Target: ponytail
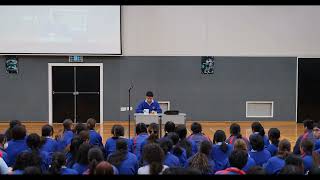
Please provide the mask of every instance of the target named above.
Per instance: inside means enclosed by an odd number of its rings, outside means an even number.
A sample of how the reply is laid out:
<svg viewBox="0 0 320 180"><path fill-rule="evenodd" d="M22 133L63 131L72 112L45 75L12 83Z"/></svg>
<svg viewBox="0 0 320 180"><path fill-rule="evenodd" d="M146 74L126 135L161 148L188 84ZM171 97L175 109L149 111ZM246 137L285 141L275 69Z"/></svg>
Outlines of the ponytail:
<svg viewBox="0 0 320 180"><path fill-rule="evenodd" d="M154 161L150 163L150 175L157 175L162 171L163 167L162 163Z"/></svg>
<svg viewBox="0 0 320 180"><path fill-rule="evenodd" d="M225 154L227 152L228 148L227 144L225 143L227 142L222 142L221 146L220 144L220 148Z"/></svg>
<svg viewBox="0 0 320 180"><path fill-rule="evenodd" d="M93 159L90 163L88 167L89 167L89 174L92 175L94 174L94 171L96 167L99 163L96 159Z"/></svg>
<svg viewBox="0 0 320 180"><path fill-rule="evenodd" d="M51 174L56 175L60 174L60 170L62 166L58 161L57 159L56 159L52 161L50 169Z"/></svg>
<svg viewBox="0 0 320 180"><path fill-rule="evenodd" d="M192 146L190 142L188 142L186 138L182 139L178 142L178 145L186 150L187 157L191 157L192 155Z"/></svg>
<svg viewBox="0 0 320 180"><path fill-rule="evenodd" d="M189 163L190 168L199 169L201 172L201 174L206 174L211 171L208 159L206 154L202 153L203 152L199 152L195 154Z"/></svg>

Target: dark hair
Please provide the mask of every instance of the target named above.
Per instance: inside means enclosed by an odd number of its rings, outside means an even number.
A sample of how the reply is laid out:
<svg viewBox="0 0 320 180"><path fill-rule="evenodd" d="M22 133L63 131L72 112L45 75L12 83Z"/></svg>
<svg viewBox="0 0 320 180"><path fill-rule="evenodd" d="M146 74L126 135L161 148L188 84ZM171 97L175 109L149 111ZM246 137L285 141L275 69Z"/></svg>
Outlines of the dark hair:
<svg viewBox="0 0 320 180"><path fill-rule="evenodd" d="M111 128L111 132L113 136L119 138L117 137L124 136L124 127L121 125L113 125L112 130Z"/></svg>
<svg viewBox="0 0 320 180"><path fill-rule="evenodd" d="M77 135L73 137L71 141L70 147L70 151L68 152L70 152L72 157L71 164L75 163L76 162L79 151L79 147L80 147L82 143L83 145L83 140Z"/></svg>
<svg viewBox="0 0 320 180"><path fill-rule="evenodd" d="M104 160L104 156L102 150L101 152L100 148L94 147L95 148L91 148L88 153L89 169L89 174L94 174L94 171L97 165Z"/></svg>
<svg viewBox="0 0 320 180"><path fill-rule="evenodd" d="M314 121L310 119L307 119L303 121L304 127L305 127L310 130L312 130L314 126Z"/></svg>
<svg viewBox="0 0 320 180"><path fill-rule="evenodd" d="M215 144L219 142L221 142L222 143L220 147L221 150L225 153L227 152L228 148L228 147L225 141L226 140L226 136L224 131L220 130L217 130L214 135L213 139L213 143Z"/></svg>
<svg viewBox="0 0 320 180"><path fill-rule="evenodd" d="M141 133L147 133L147 128L146 124L142 123L138 123L136 126L136 134L139 135Z"/></svg>
<svg viewBox="0 0 320 180"><path fill-rule="evenodd" d="M84 142L88 140L90 140L90 134L88 130L82 130L79 134L79 136L82 140Z"/></svg>
<svg viewBox="0 0 320 180"><path fill-rule="evenodd" d="M153 97L154 96L152 91L148 91L146 94L147 97Z"/></svg>
<svg viewBox="0 0 320 180"><path fill-rule="evenodd" d="M25 126L21 125L17 125L13 127L12 132L12 138L15 140L21 140L25 138L26 134L26 130Z"/></svg>
<svg viewBox="0 0 320 180"><path fill-rule="evenodd" d="M318 122L314 122L313 126L319 128L320 128L320 121L316 121Z"/></svg>
<svg viewBox="0 0 320 180"><path fill-rule="evenodd" d="M24 170L27 166L28 168L31 158L31 153L29 152L22 151L24 152L19 153L16 158L16 160L13 166L13 170Z"/></svg>
<svg viewBox="0 0 320 180"><path fill-rule="evenodd" d="M80 134L81 131L88 130L87 126L86 125L86 124L81 123L77 123L73 131L74 131L75 134Z"/></svg>
<svg viewBox="0 0 320 180"><path fill-rule="evenodd" d="M13 127L15 127L17 125L22 125L21 121L17 120L11 120L9 124L9 128L6 130L5 134L7 138L8 141L12 139L12 131Z"/></svg>
<svg viewBox="0 0 320 180"><path fill-rule="evenodd" d="M246 151L240 150L235 150L233 151L232 151L229 157L229 162L231 167L235 167L239 169L242 169L246 164L248 160L248 153Z"/></svg>
<svg viewBox="0 0 320 180"><path fill-rule="evenodd" d="M116 152L110 155L108 159L108 163L109 162L115 166L120 166L123 160L125 159L128 152L128 147L127 140L125 139L118 139L116 142Z"/></svg>
<svg viewBox="0 0 320 180"><path fill-rule="evenodd" d="M39 135L35 133L31 133L33 134L28 135L26 141L26 142L28 146L31 150L38 150L40 147L41 140Z"/></svg>
<svg viewBox="0 0 320 180"><path fill-rule="evenodd" d="M155 143L159 138L159 125L155 123L151 123L148 128L149 137L147 138L147 142L150 143Z"/></svg>
<svg viewBox="0 0 320 180"><path fill-rule="evenodd" d="M280 135L280 130L277 128L270 128L268 132L268 135L269 139L272 143L273 144L277 145L278 147Z"/></svg>
<svg viewBox="0 0 320 180"><path fill-rule="evenodd" d="M172 140L168 138L163 138L160 142L159 144L162 149L163 150L165 155L172 150L173 144Z"/></svg>
<svg viewBox="0 0 320 180"><path fill-rule="evenodd" d="M164 170L163 175L201 175L201 171L195 168L190 168L174 167L170 167L172 168L168 168Z"/></svg>
<svg viewBox="0 0 320 180"><path fill-rule="evenodd" d="M84 144L81 144L78 151L80 152L77 155L76 162L80 164L86 164L90 163L88 161L88 153L90 149L90 145L86 143L82 143Z"/></svg>
<svg viewBox="0 0 320 180"><path fill-rule="evenodd" d="M47 136L52 136L54 132L54 130L52 126L48 124L46 126L45 124L42 128L42 136L46 137Z"/></svg>
<svg viewBox="0 0 320 180"><path fill-rule="evenodd" d="M314 147L314 143L310 140L309 139L306 139L302 140L302 141L300 145L303 150L305 154L311 155L313 159L313 167L318 167L319 165L319 154L317 152L313 151Z"/></svg>
<svg viewBox="0 0 320 180"><path fill-rule="evenodd" d="M165 124L164 129L166 133L174 132L175 130L175 123L171 121L167 121Z"/></svg>
<svg viewBox="0 0 320 180"><path fill-rule="evenodd" d="M41 169L40 171L39 167L33 166L28 166L30 167L26 167L24 170L24 173L22 174L27 175L41 175Z"/></svg>
<svg viewBox="0 0 320 180"><path fill-rule="evenodd" d="M7 138L5 134L0 134L0 144L6 142L7 140Z"/></svg>
<svg viewBox="0 0 320 180"><path fill-rule="evenodd" d="M211 172L212 167L210 167L208 157L211 152L212 148L212 146L211 142L207 141L202 141L200 146L200 150L193 156L189 162L189 167L199 169L201 172L201 174L207 174Z"/></svg>
<svg viewBox="0 0 320 180"><path fill-rule="evenodd" d="M230 126L230 132L231 136L235 136L239 139L242 138L240 125L236 123L232 123Z"/></svg>
<svg viewBox="0 0 320 180"><path fill-rule="evenodd" d="M262 151L264 148L264 142L262 136L256 134L252 134L249 139L250 140L250 144L253 150L260 151Z"/></svg>
<svg viewBox="0 0 320 180"><path fill-rule="evenodd" d="M296 166L292 165L286 165L280 170L279 175L304 175L304 173L303 169L301 169Z"/></svg>
<svg viewBox="0 0 320 180"><path fill-rule="evenodd" d="M66 164L66 158L64 153L60 152L55 152L52 157L51 168L50 166L49 171L50 173L55 175L56 174L60 174L61 168L63 166Z"/></svg>
<svg viewBox="0 0 320 180"><path fill-rule="evenodd" d="M114 173L114 171L112 165L106 161L103 161L98 164L97 165L94 171L94 175L113 175Z"/></svg>
<svg viewBox="0 0 320 180"><path fill-rule="evenodd" d="M304 163L302 158L301 157L294 154L290 154L290 156L289 154L285 160L286 167L288 165L292 165L296 167L295 170L298 172L302 172L303 175L304 171Z"/></svg>
<svg viewBox="0 0 320 180"><path fill-rule="evenodd" d="M175 131L178 135L180 139L179 143L178 141L179 146L180 146L186 150L187 157L190 157L192 154L192 144L186 139L187 133L187 129L185 125L177 125L175 129Z"/></svg>
<svg viewBox="0 0 320 180"><path fill-rule="evenodd" d="M291 146L290 142L286 139L284 139L280 141L278 148L278 156L283 159L287 158L291 151Z"/></svg>
<svg viewBox="0 0 320 180"><path fill-rule="evenodd" d="M73 123L74 122L70 119L65 119L63 122L64 131L71 130L71 126Z"/></svg>
<svg viewBox="0 0 320 180"><path fill-rule="evenodd" d="M155 175L159 174L162 170L163 168L163 164L165 156L164 152L163 151L159 145L154 143L149 143L151 144L146 144L143 148L143 160L147 162L150 166L150 173L151 175Z"/></svg>
<svg viewBox="0 0 320 180"><path fill-rule="evenodd" d="M246 173L246 174L251 175L266 175L266 173L264 169L260 166L254 166L250 168Z"/></svg>
<svg viewBox="0 0 320 180"><path fill-rule="evenodd" d="M251 125L252 131L255 132L259 132L260 135L263 136L265 135L265 132L263 127L260 122L253 122Z"/></svg>
<svg viewBox="0 0 320 180"><path fill-rule="evenodd" d="M202 132L202 128L201 124L197 122L193 122L191 125L191 128L192 134L201 133Z"/></svg>
<svg viewBox="0 0 320 180"><path fill-rule="evenodd" d="M87 121L87 128L90 130L94 130L96 124L96 120L92 118L89 118Z"/></svg>

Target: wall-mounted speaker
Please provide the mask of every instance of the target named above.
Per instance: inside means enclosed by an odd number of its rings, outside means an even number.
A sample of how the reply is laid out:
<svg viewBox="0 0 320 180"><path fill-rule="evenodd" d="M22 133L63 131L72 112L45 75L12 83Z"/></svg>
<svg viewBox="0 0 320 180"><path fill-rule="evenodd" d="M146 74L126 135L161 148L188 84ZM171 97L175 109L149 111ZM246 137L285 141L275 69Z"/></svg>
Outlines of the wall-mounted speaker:
<svg viewBox="0 0 320 180"><path fill-rule="evenodd" d="M6 72L10 74L17 74L18 72L18 58L15 56L6 56L5 62Z"/></svg>

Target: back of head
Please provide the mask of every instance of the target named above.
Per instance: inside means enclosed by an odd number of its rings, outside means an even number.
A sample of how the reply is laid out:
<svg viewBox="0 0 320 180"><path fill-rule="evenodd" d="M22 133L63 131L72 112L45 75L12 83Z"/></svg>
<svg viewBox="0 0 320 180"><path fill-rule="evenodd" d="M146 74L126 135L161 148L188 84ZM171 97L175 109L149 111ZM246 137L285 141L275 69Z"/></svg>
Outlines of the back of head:
<svg viewBox="0 0 320 180"><path fill-rule="evenodd" d="M82 164L86 164L90 163L88 161L88 153L90 149L90 145L88 143L84 143L80 145L79 149L79 153L77 155L77 163Z"/></svg>
<svg viewBox="0 0 320 180"><path fill-rule="evenodd" d="M166 154L172 150L173 145L172 140L168 138L165 138L161 140L159 144L162 149L164 152L164 154Z"/></svg>
<svg viewBox="0 0 320 180"><path fill-rule="evenodd" d="M70 119L65 119L63 122L64 131L69 130L71 130L72 127L71 127L73 123L74 122Z"/></svg>
<svg viewBox="0 0 320 180"><path fill-rule="evenodd" d="M232 151L232 152L229 157L229 162L231 167L235 167L239 169L241 169L246 165L248 158L248 153L246 151L240 150L236 150Z"/></svg>
<svg viewBox="0 0 320 180"><path fill-rule="evenodd" d="M85 124L81 123L77 123L74 129L75 134L80 134L81 131L88 130L87 126Z"/></svg>
<svg viewBox="0 0 320 180"><path fill-rule="evenodd" d="M166 133L174 132L175 130L175 123L171 122L173 121L169 121L165 123L165 125L164 129Z"/></svg>
<svg viewBox="0 0 320 180"><path fill-rule="evenodd" d="M291 146L290 142L286 139L284 139L280 141L278 147L278 155L284 158L285 158L290 154L291 150Z"/></svg>
<svg viewBox="0 0 320 180"><path fill-rule="evenodd" d="M213 139L213 143L223 143L220 145L220 149L224 152L227 152L228 148L228 147L225 141L226 140L226 136L225 132L221 130L217 130L214 135Z"/></svg>
<svg viewBox="0 0 320 180"><path fill-rule="evenodd" d="M28 166L30 167L26 167L24 170L24 175L41 175L41 171L39 167L33 166Z"/></svg>
<svg viewBox="0 0 320 180"><path fill-rule="evenodd" d="M70 148L70 152L74 155L78 153L79 148L81 144L83 144L84 141L80 137L76 135L76 136L73 137L71 141Z"/></svg>
<svg viewBox="0 0 320 180"><path fill-rule="evenodd" d="M179 136L180 139L182 139L186 138L187 134L187 129L185 125L177 125L175 129L175 131Z"/></svg>
<svg viewBox="0 0 320 180"><path fill-rule="evenodd" d="M98 163L94 171L94 175L114 175L114 173L112 165L106 161L101 161L103 162Z"/></svg>
<svg viewBox="0 0 320 180"><path fill-rule="evenodd" d="M50 166L49 172L52 174L60 174L60 171L61 167L65 165L66 163L66 158L64 153L60 152L55 152L52 157L51 168Z"/></svg>
<svg viewBox="0 0 320 180"><path fill-rule="evenodd" d="M302 149L304 153L311 155L314 148L314 144L311 140L307 139L303 139L305 140L302 140L301 145L300 143L301 149Z"/></svg>
<svg viewBox="0 0 320 180"><path fill-rule="evenodd" d="M296 170L300 172L300 171L304 172L304 163L302 158L301 157L294 154L289 154L285 160L285 164L288 165L292 165L296 167Z"/></svg>
<svg viewBox="0 0 320 180"><path fill-rule="evenodd" d="M264 148L264 142L262 136L261 136L257 134L252 134L249 139L250 141L251 146L253 150L258 151L262 151Z"/></svg>
<svg viewBox="0 0 320 180"><path fill-rule="evenodd" d="M163 164L165 156L163 151L159 145L154 143L149 143L151 144L148 144L143 147L143 160L147 162L150 166L150 173L151 175L155 175L159 174L162 170L163 168Z"/></svg>
<svg viewBox="0 0 320 180"><path fill-rule="evenodd" d="M136 126L136 134L138 135L142 133L147 133L147 128L146 124L142 123L138 123Z"/></svg>
<svg viewBox="0 0 320 180"><path fill-rule="evenodd" d="M201 124L197 122L193 122L191 126L191 130L193 134L201 133L202 132L202 128Z"/></svg>
<svg viewBox="0 0 320 180"><path fill-rule="evenodd" d="M238 138L242 138L240 125L236 123L232 123L230 126L230 134L237 137Z"/></svg>
<svg viewBox="0 0 320 180"><path fill-rule="evenodd" d="M169 132L171 133L168 133L167 137L172 140L173 145L176 145L179 141L179 135L178 134L174 132Z"/></svg>
<svg viewBox="0 0 320 180"><path fill-rule="evenodd" d="M25 138L26 134L26 130L25 126L21 125L17 125L13 127L12 132L12 138L15 140L21 140Z"/></svg>
<svg viewBox="0 0 320 180"><path fill-rule="evenodd" d="M246 173L246 174L251 175L266 175L266 173L264 169L260 166L254 166L250 168Z"/></svg>
<svg viewBox="0 0 320 180"><path fill-rule="evenodd" d="M239 150L248 151L247 146L247 145L243 139L238 139L234 142L233 146L235 151L236 150Z"/></svg>
<svg viewBox="0 0 320 180"><path fill-rule="evenodd" d="M89 118L87 121L87 128L90 130L94 130L96 124L96 120L92 118Z"/></svg>
<svg viewBox="0 0 320 180"><path fill-rule="evenodd" d="M187 168L177 167L173 167L171 168L167 168L163 173L163 175L201 175L201 171L195 168Z"/></svg>
<svg viewBox="0 0 320 180"><path fill-rule="evenodd" d="M155 123L151 123L148 128L148 131L149 135L148 139L147 139L149 143L153 143L156 142L156 141L159 137L159 125Z"/></svg>
<svg viewBox="0 0 320 180"><path fill-rule="evenodd" d="M260 122L253 122L251 126L253 133L257 132L262 136L266 135L265 134L264 128L263 127Z"/></svg>
<svg viewBox="0 0 320 180"><path fill-rule="evenodd" d="M5 134L0 134L0 144L5 144L7 142L7 138Z"/></svg>
<svg viewBox="0 0 320 180"><path fill-rule="evenodd" d="M124 127L120 125L114 125L111 130L111 132L115 138L116 137L124 136Z"/></svg>
<svg viewBox="0 0 320 180"><path fill-rule="evenodd" d="M199 152L200 152L208 156L209 155L210 155L212 148L212 143L208 141L202 141L201 143Z"/></svg>
<svg viewBox="0 0 320 180"><path fill-rule="evenodd" d="M33 150L38 150L40 147L41 143L41 139L39 135L35 133L31 133L33 134L28 135L26 141L27 144L29 148L31 148Z"/></svg>
<svg viewBox="0 0 320 180"><path fill-rule="evenodd" d="M13 170L23 170L27 167L29 166L31 159L31 153L29 152L22 152L18 154L16 158L15 164L13 166Z"/></svg>
<svg viewBox="0 0 320 180"><path fill-rule="evenodd" d="M11 120L9 124L9 128L12 129L14 126L18 125L22 125L21 121L17 120Z"/></svg>
<svg viewBox="0 0 320 180"><path fill-rule="evenodd" d="M303 121L304 127L305 128L309 129L307 130L312 130L314 126L314 121L310 119L307 119Z"/></svg>
<svg viewBox="0 0 320 180"><path fill-rule="evenodd" d="M96 167L98 163L102 162L104 160L104 156L103 153L100 148L98 148L94 147L96 148L91 148L88 153L89 169L89 174L93 174Z"/></svg>
<svg viewBox="0 0 320 180"><path fill-rule="evenodd" d="M82 130L79 134L79 136L82 140L84 142L88 142L90 139L90 134L88 130Z"/></svg>
<svg viewBox="0 0 320 180"><path fill-rule="evenodd" d="M54 132L54 130L52 126L48 124L46 126L45 124L42 128L42 134L41 134L43 137L52 136Z"/></svg>
<svg viewBox="0 0 320 180"><path fill-rule="evenodd" d="M199 169L202 175L203 174L207 174L211 172L212 167L210 167L209 162L208 156L210 155L212 149L212 145L211 142L207 141L202 141L200 146L200 150L194 155L189 163L189 167Z"/></svg>
<svg viewBox="0 0 320 180"><path fill-rule="evenodd" d="M116 141L116 152L115 152L109 156L108 161L112 164L116 166L122 165L121 164L124 159L125 159L128 152L128 144L126 139L121 139L121 138Z"/></svg>
<svg viewBox="0 0 320 180"><path fill-rule="evenodd" d="M270 128L268 132L268 136L270 141L274 144L278 144L279 142L280 134L280 130L277 128Z"/></svg>
<svg viewBox="0 0 320 180"><path fill-rule="evenodd" d="M280 170L279 175L304 175L304 173L303 169L301 169L296 166L292 165L286 165Z"/></svg>

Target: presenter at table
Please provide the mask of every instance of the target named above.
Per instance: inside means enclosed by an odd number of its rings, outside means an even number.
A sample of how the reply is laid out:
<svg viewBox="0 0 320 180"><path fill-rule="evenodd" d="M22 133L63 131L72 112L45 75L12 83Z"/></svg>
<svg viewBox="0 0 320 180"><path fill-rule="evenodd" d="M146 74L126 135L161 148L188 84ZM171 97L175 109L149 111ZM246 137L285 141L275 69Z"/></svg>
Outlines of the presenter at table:
<svg viewBox="0 0 320 180"><path fill-rule="evenodd" d="M136 109L136 113L145 113L143 112L147 111L147 113L153 114L162 113L162 111L158 102L153 99L153 93L150 91L149 90L146 94L146 99L142 101L141 101Z"/></svg>

